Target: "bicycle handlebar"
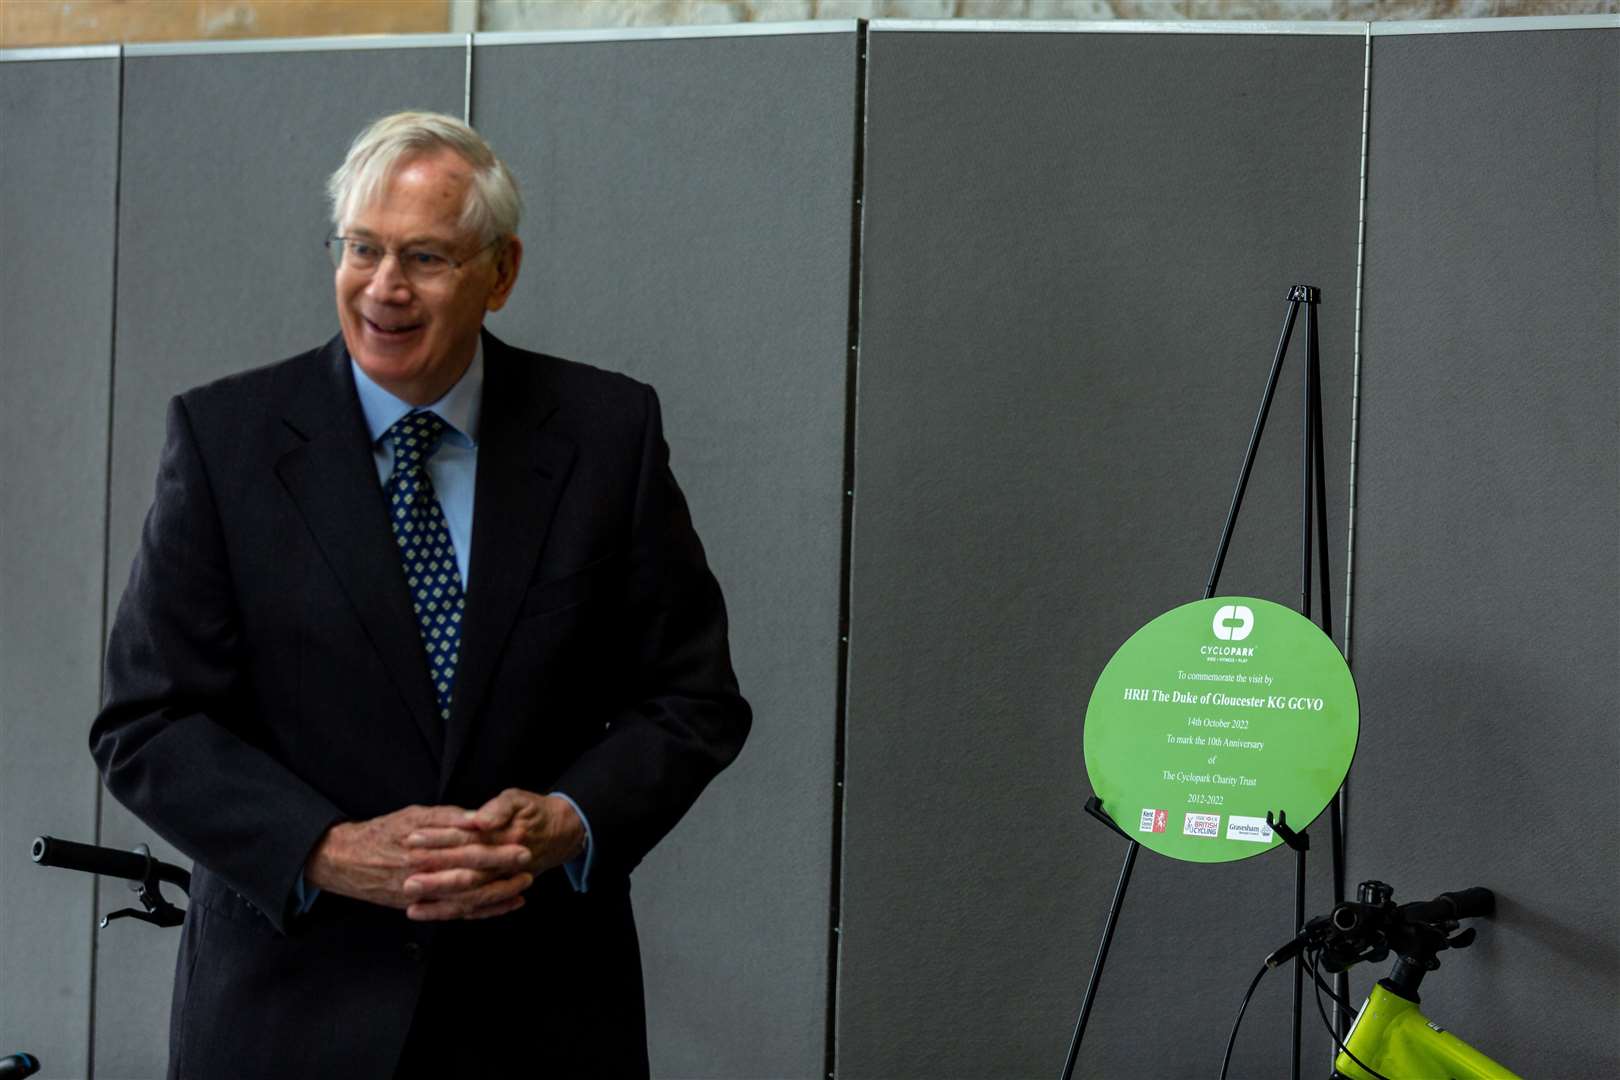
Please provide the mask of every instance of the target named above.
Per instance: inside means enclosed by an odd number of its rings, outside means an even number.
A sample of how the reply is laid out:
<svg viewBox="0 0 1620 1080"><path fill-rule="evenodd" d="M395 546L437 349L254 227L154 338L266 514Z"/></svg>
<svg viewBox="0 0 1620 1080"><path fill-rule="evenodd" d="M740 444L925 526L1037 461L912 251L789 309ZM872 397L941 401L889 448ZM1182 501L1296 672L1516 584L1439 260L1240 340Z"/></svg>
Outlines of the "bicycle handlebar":
<svg viewBox="0 0 1620 1080"><path fill-rule="evenodd" d="M1495 894L1488 888L1477 886L1455 892L1446 892L1429 901L1412 902L1401 906L1398 910L1407 922L1432 923L1477 918L1489 918L1495 913Z"/></svg>
<svg viewBox="0 0 1620 1080"><path fill-rule="evenodd" d="M47 836L39 836L33 842L31 854L33 861L40 865L75 870L99 875L117 877L139 882L146 880L149 873L157 879L174 884L189 892L190 874L185 869L154 859L150 855L63 840Z"/></svg>
<svg viewBox="0 0 1620 1080"><path fill-rule="evenodd" d="M1435 949L1447 948L1447 932L1463 919L1490 917L1495 911L1495 895L1490 889L1477 886L1398 906L1391 903L1392 889L1380 882L1370 881L1362 884L1357 901L1338 904L1329 915L1312 918L1294 939L1272 952L1264 961L1268 969L1290 960L1306 948L1324 948L1329 956L1328 971L1343 970L1359 958L1383 958L1377 949L1427 942ZM1455 947L1464 947L1474 938L1471 929L1448 942Z"/></svg>
<svg viewBox="0 0 1620 1080"><path fill-rule="evenodd" d="M1319 972L1340 973L1363 961L1380 962L1395 954L1393 969L1377 985L1413 1003L1420 1001L1417 992L1426 972L1440 968L1439 952L1469 947L1476 938L1475 928L1459 929L1460 920L1493 916L1496 896L1490 889L1477 886L1398 906L1393 902L1394 889L1383 881L1369 880L1359 885L1355 902L1338 902L1330 913L1311 918L1294 938L1268 955L1245 995L1230 1037L1219 1077L1225 1080L1242 1016L1264 972L1297 958L1318 988L1326 988ZM1345 1041L1354 1041L1352 1034L1341 1038L1323 1011L1322 1017L1337 1048L1370 1075L1381 1076L1349 1051ZM1349 1006L1344 997L1334 994L1341 1005Z"/></svg>
<svg viewBox="0 0 1620 1080"><path fill-rule="evenodd" d="M0 1060L0 1080L22 1080L37 1073L40 1067L38 1059L27 1053L15 1053Z"/></svg>

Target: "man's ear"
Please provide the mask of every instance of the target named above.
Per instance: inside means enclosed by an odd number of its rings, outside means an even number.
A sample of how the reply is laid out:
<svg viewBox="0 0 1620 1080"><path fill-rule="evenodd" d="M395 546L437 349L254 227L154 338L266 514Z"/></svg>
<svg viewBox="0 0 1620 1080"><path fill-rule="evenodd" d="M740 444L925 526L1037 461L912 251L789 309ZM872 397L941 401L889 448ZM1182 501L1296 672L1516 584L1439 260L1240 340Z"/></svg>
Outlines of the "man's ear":
<svg viewBox="0 0 1620 1080"><path fill-rule="evenodd" d="M486 301L486 310L491 311L498 311L504 306L518 278L522 260L523 248L521 240L513 235L503 245L496 258L496 282Z"/></svg>

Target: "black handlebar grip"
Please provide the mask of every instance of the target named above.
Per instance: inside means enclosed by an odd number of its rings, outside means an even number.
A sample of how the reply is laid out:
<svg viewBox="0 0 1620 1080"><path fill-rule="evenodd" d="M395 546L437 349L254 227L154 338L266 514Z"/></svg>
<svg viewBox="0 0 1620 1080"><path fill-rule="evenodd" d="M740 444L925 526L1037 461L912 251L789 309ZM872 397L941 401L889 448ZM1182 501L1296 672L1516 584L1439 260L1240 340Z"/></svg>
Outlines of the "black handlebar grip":
<svg viewBox="0 0 1620 1080"><path fill-rule="evenodd" d="M26 1053L16 1053L0 1060L0 1080L21 1080L37 1073L40 1067L39 1061L31 1055Z"/></svg>
<svg viewBox="0 0 1620 1080"><path fill-rule="evenodd" d="M32 860L38 864L139 881L143 880L147 874L149 862L147 857L131 852L62 840L42 835L33 841Z"/></svg>
<svg viewBox="0 0 1620 1080"><path fill-rule="evenodd" d="M1432 900L1403 905L1401 911L1406 921L1429 923L1487 917L1493 916L1495 908L1495 895L1489 888L1473 887L1460 891L1443 893Z"/></svg>

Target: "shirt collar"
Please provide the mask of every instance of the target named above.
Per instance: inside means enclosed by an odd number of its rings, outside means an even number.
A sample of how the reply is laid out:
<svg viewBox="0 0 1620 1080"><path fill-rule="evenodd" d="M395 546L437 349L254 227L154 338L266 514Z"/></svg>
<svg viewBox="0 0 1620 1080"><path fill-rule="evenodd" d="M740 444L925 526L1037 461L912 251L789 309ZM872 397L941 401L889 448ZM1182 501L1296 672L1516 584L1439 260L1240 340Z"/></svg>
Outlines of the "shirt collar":
<svg viewBox="0 0 1620 1080"><path fill-rule="evenodd" d="M449 425L445 440L476 448L478 435L484 369L481 337L471 362L461 378L438 400L418 408L397 398L372 380L351 357L350 361L357 392L373 445L379 441L393 424L411 411L428 411L436 414Z"/></svg>

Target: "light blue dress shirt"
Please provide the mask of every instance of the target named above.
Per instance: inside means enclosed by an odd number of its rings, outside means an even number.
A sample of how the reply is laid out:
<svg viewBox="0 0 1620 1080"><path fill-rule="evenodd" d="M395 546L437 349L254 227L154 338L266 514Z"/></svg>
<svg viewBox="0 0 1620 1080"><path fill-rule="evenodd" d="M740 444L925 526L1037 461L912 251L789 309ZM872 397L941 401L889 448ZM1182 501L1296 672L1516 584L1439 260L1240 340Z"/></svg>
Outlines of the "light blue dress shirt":
<svg viewBox="0 0 1620 1080"><path fill-rule="evenodd" d="M387 433L394 423L412 411L433 412L448 425L437 451L427 461L426 468L441 507L455 552L465 596L468 590L479 428L484 365L481 340L466 372L439 400L417 408L397 398L372 380L351 358L350 362L358 397L369 431L379 483L385 485L393 470L394 453L393 440ZM585 892L594 860L594 844L588 819L575 801L564 792L550 792L566 800L578 813L586 833L586 852L563 866L569 881L577 891ZM320 891L306 887L301 874L297 886L298 912L306 912Z"/></svg>

